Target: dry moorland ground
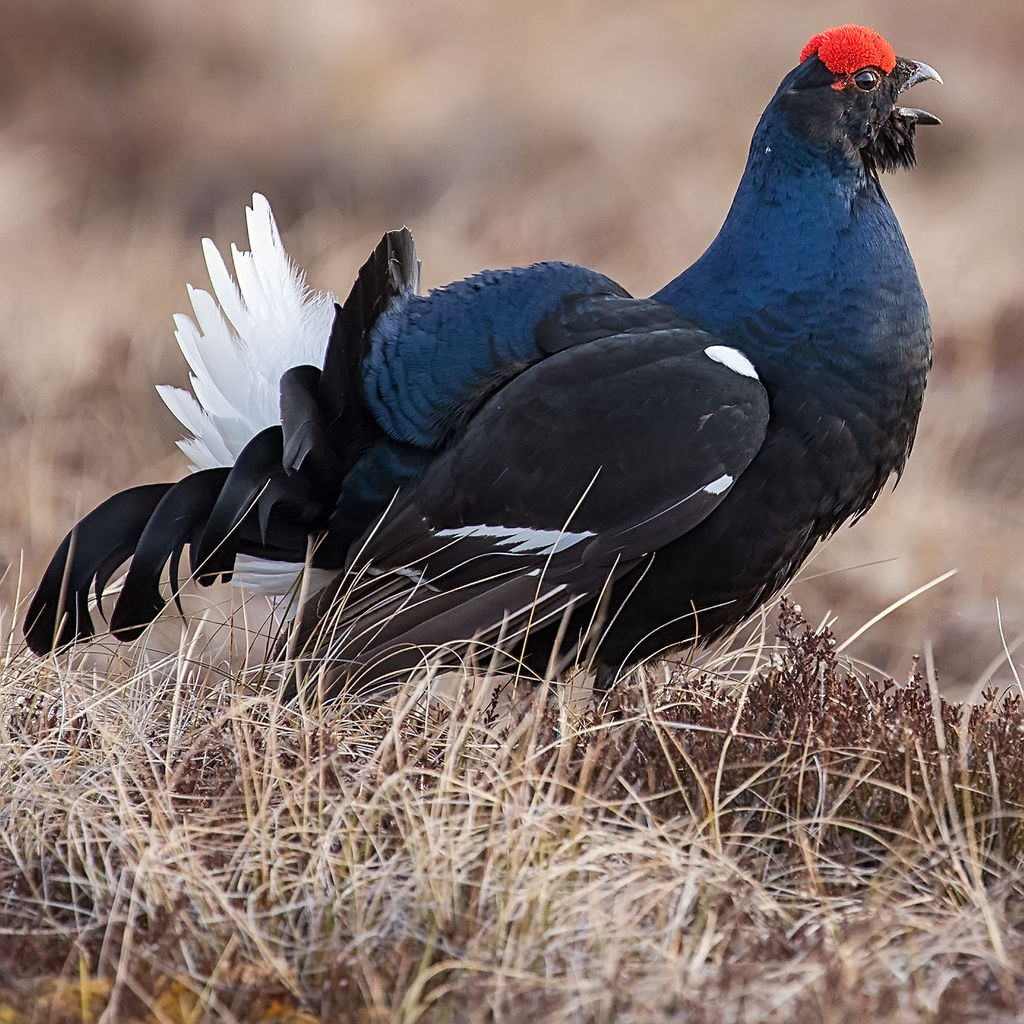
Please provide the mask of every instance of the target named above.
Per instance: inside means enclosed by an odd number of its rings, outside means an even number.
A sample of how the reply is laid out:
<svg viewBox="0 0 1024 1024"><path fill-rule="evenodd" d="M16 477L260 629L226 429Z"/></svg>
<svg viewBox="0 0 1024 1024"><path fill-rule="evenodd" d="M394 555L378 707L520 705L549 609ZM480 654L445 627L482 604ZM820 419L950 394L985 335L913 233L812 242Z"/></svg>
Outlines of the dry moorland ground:
<svg viewBox="0 0 1024 1024"><path fill-rule="evenodd" d="M104 676L13 658L0 677L0 1020L306 1021L843 1022L1009 1022L1024 1014L1024 759L1022 698L988 693L976 704L952 705L920 674L903 687L851 673L835 654L836 640L784 606L775 640L758 624L743 652L716 651L702 665L637 675L597 704L575 702L565 690L485 678L465 682L447 702L430 695L425 674L386 702L345 698L330 706L282 707L275 668L224 678L194 649L148 670L128 663Z"/></svg>
<svg viewBox="0 0 1024 1024"><path fill-rule="evenodd" d="M0 532L0 635L7 637L0 686L0 1020L190 1019L517 1020L1013 1020L1021 1015L1020 707L1017 695L962 709L937 696L1019 692L1010 651L1024 632L1024 475L1015 449L1024 437L1020 173L1024 136L1017 86L1024 8L1008 1L838 4L532 0L518 4L201 0L0 0ZM185 381L169 318L186 305L184 281L205 284L198 237L244 242L241 210L254 188L269 194L290 249L316 286L343 292L383 228L406 222L415 230L428 286L486 267L562 257L597 267L643 295L698 256L725 214L755 120L805 39L828 24L863 20L942 72L948 85L914 101L943 115L943 128L921 133L919 170L887 183L920 269L936 324L936 362L914 455L899 489L821 551L792 590L816 624L834 610L840 642L891 602L955 567L959 573L858 636L835 666L827 643L787 624L688 669L659 670L575 718L572 703L520 691L511 715L477 686L445 712L414 683L393 703L285 709L274 703L271 670L227 668L208 628L194 626L179 649L172 620L165 661L101 646L113 659L33 663L19 650L15 607L76 515L121 487L180 475L175 427L151 386ZM928 650L939 669L903 689L892 688Z"/></svg>

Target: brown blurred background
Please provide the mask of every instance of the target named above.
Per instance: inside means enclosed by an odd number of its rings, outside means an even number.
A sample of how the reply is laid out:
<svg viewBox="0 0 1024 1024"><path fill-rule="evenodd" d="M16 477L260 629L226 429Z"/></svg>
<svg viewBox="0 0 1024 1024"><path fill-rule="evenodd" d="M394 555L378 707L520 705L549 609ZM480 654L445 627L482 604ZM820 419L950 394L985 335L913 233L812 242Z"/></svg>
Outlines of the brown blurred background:
<svg viewBox="0 0 1024 1024"><path fill-rule="evenodd" d="M856 20L881 30L901 54L932 63L948 84L922 87L913 101L943 116L944 127L920 132L919 170L886 181L932 303L937 357L914 456L902 482L853 530L844 530L807 566L793 592L815 622L833 610L841 639L894 600L952 567L959 574L889 617L853 645L852 652L900 678L930 642L944 687L959 692L977 682L1001 651L996 599L1008 642L1024 631L1024 465L1017 451L1024 437L1024 254L1024 114L1019 85L1024 52L1024 7L1017 0L740 3L732 0L521 0L517 2L345 0L0 0L0 564L0 619L10 623L22 559L29 587L74 517L118 488L181 475L177 427L152 388L156 382L185 383L169 316L188 307L184 283L207 284L198 239L245 243L242 209L255 188L270 196L289 249L315 286L342 292L383 229L407 222L415 231L429 287L480 269L557 258L593 265L643 296L698 257L727 211L756 119L809 36L832 24Z"/></svg>

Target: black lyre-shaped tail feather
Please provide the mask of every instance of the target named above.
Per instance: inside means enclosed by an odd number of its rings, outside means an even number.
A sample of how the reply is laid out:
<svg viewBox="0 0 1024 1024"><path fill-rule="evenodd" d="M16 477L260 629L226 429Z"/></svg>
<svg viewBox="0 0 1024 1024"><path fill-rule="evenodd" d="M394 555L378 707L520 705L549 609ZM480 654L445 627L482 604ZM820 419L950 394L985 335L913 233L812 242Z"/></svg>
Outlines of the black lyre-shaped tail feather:
<svg viewBox="0 0 1024 1024"><path fill-rule="evenodd" d="M109 630L117 639L125 641L137 638L163 609L166 602L160 591L160 582L164 566L169 565L171 593L177 603L180 589L178 565L185 545L190 544L193 550L228 476L227 468L215 468L196 472L170 487L151 514L133 551L131 563L110 619ZM97 598L102 589L97 579Z"/></svg>
<svg viewBox="0 0 1024 1024"><path fill-rule="evenodd" d="M241 526L248 516L258 518L258 503L273 478L282 473L282 433L280 427L267 427L251 439L228 471L197 542L191 546L192 568L202 584L211 583L219 576L229 581L239 547Z"/></svg>
<svg viewBox="0 0 1024 1024"><path fill-rule="evenodd" d="M283 452L281 461L284 471L290 475L301 473L323 484L340 480L342 473L341 463L331 444L327 417L318 397L321 369L310 365L300 365L288 369L282 376L280 383L280 408Z"/></svg>
<svg viewBox="0 0 1024 1024"><path fill-rule="evenodd" d="M25 636L30 648L39 655L79 639L91 637L95 632L88 605L91 586L95 580L100 590L114 572L134 551L154 511L173 485L162 483L140 486L115 494L83 518L64 539L51 560L28 608L25 620Z"/></svg>

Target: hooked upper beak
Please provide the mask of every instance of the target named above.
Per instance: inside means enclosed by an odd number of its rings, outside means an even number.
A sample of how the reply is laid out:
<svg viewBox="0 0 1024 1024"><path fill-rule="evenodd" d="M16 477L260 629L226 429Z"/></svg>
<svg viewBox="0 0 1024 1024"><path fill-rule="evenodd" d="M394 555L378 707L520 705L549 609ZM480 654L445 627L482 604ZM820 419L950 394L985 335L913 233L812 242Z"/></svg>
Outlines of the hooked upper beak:
<svg viewBox="0 0 1024 1024"><path fill-rule="evenodd" d="M906 61L913 69L910 76L900 89L901 92L906 90L922 82L930 80L934 81L941 85L944 84L942 79L938 72L930 66L922 62L910 61Z"/></svg>
<svg viewBox="0 0 1024 1024"><path fill-rule="evenodd" d="M926 63L908 60L905 63L911 66L911 73L900 89L901 93L916 85L926 81L934 81L941 85L943 80L937 71ZM915 108L898 107L897 110L900 116L910 119L920 125L941 125L940 119L929 112Z"/></svg>

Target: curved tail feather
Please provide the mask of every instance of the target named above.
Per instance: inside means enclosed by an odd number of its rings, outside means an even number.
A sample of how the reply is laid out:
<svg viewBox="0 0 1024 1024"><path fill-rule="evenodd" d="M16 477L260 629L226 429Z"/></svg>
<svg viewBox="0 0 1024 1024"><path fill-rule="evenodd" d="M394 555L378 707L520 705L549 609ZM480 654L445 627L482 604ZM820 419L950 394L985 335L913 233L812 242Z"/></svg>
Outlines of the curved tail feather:
<svg viewBox="0 0 1024 1024"><path fill-rule="evenodd" d="M310 365L301 365L290 368L282 375L280 386L280 410L283 441L283 467L289 475L301 472L314 478L320 483L338 482L342 476L341 464L330 442L329 425L317 395L322 370Z"/></svg>
<svg viewBox="0 0 1024 1024"><path fill-rule="evenodd" d="M260 494L274 474L281 471L282 444L280 427L268 427L250 440L229 470L196 545L192 546L192 569L199 574L200 582L210 583L219 575L229 582L238 546L237 530L244 518L254 510Z"/></svg>
<svg viewBox="0 0 1024 1024"><path fill-rule="evenodd" d="M109 625L110 631L117 639L125 641L137 638L167 604L160 591L159 583L165 565L170 564L171 590L177 604L179 599L178 564L185 544L194 545L207 520L228 473L226 468L197 471L170 487L152 512L135 546L130 566L112 613Z"/></svg>
<svg viewBox="0 0 1024 1024"><path fill-rule="evenodd" d="M153 513L165 495L175 485L163 483L140 486L115 494L83 518L65 537L48 566L26 613L24 631L30 649L40 655L75 641L96 635L89 611L89 593L94 579L99 583L105 583L116 569L135 549Z"/></svg>

